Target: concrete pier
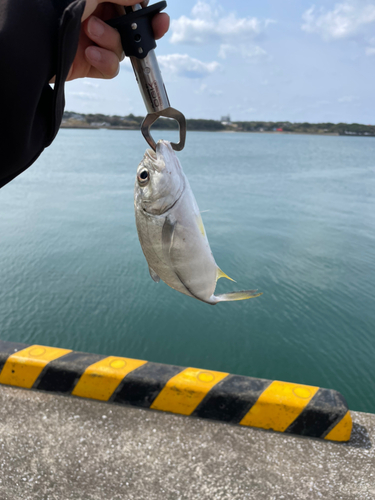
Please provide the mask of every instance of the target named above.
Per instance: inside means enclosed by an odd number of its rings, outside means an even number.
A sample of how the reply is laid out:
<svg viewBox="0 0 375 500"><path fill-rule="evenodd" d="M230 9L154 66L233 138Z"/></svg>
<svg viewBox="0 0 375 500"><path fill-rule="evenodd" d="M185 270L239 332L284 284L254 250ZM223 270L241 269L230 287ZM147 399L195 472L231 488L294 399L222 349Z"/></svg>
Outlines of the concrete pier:
<svg viewBox="0 0 375 500"><path fill-rule="evenodd" d="M308 438L244 427L73 397L69 397L0 385L0 500L191 500L298 499L375 500L375 415L352 412L353 430L349 443L337 443L320 439Z"/></svg>

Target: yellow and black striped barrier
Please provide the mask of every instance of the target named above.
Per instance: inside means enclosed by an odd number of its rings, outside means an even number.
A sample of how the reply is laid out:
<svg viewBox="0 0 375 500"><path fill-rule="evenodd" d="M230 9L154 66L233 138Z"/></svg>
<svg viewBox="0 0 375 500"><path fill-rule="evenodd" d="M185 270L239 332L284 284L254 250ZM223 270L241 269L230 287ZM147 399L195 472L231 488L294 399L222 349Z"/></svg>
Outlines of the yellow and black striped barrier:
<svg viewBox="0 0 375 500"><path fill-rule="evenodd" d="M337 441L346 441L350 439L352 421L345 399L337 391L292 383L253 378L214 371L168 365L121 357L90 354L59 348L0 341L0 383L14 386L88 398L186 415L223 421L230 423Z"/></svg>

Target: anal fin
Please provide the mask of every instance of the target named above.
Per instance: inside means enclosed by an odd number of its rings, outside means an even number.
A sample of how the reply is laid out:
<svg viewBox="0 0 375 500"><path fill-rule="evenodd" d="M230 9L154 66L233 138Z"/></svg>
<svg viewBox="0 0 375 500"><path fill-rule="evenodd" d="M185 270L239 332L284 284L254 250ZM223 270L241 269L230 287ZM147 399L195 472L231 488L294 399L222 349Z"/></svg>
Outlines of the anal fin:
<svg viewBox="0 0 375 500"><path fill-rule="evenodd" d="M261 292L257 294L257 290L243 290L245 291L232 292L224 294L216 295L213 296L214 301L216 298L216 302L227 301L233 301L244 300L257 297L263 294Z"/></svg>

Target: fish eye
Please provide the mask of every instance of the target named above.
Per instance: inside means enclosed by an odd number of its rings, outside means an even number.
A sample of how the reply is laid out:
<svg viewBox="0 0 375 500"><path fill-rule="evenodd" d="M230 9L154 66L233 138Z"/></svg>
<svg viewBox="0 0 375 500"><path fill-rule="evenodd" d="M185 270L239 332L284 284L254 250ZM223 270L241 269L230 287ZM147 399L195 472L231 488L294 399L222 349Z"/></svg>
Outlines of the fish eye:
<svg viewBox="0 0 375 500"><path fill-rule="evenodd" d="M144 169L143 170L139 172L138 177L138 182L143 185L144 185L148 182L149 178L149 174L148 170Z"/></svg>

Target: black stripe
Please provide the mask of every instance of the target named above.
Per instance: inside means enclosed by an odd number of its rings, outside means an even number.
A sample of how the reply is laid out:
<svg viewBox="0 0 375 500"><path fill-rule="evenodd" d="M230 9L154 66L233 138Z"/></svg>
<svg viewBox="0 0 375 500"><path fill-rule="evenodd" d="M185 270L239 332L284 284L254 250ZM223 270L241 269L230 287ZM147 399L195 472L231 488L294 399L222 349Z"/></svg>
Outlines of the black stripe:
<svg viewBox="0 0 375 500"><path fill-rule="evenodd" d="M31 345L19 343L14 342L2 341L0 339L0 372L1 372L9 356L13 354L30 346Z"/></svg>
<svg viewBox="0 0 375 500"><path fill-rule="evenodd" d="M176 366L149 362L126 375L110 399L113 402L131 405L145 408L149 408L167 382L173 377L185 369L184 368Z"/></svg>
<svg viewBox="0 0 375 500"><path fill-rule="evenodd" d="M290 433L313 437L325 437L328 433L344 416L348 410L347 404L343 396L336 391L327 389L320 388L302 412L292 424L287 428L285 432Z"/></svg>
<svg viewBox="0 0 375 500"><path fill-rule="evenodd" d="M83 353L79 352L71 352L47 364L34 384L32 388L40 390L70 394L87 367L107 357L108 356Z"/></svg>
<svg viewBox="0 0 375 500"><path fill-rule="evenodd" d="M239 423L255 403L264 390L272 383L269 380L259 379L235 375L229 375L211 389L199 405L191 415L198 417L212 419L233 423Z"/></svg>

